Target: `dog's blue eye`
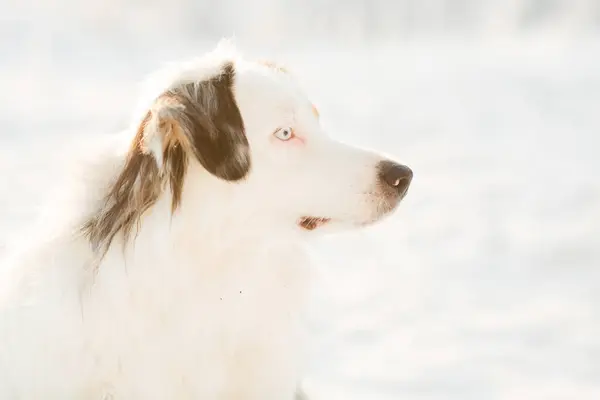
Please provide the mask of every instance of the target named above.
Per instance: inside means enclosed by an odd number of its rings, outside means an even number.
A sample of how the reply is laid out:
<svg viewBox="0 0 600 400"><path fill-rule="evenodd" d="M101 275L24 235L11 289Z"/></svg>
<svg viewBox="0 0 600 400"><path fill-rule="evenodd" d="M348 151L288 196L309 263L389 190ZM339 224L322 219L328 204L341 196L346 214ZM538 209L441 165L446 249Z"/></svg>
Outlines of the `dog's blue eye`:
<svg viewBox="0 0 600 400"><path fill-rule="evenodd" d="M292 128L287 127L289 128L281 128L276 131L275 131L274 135L280 140L285 141L289 140L294 136Z"/></svg>

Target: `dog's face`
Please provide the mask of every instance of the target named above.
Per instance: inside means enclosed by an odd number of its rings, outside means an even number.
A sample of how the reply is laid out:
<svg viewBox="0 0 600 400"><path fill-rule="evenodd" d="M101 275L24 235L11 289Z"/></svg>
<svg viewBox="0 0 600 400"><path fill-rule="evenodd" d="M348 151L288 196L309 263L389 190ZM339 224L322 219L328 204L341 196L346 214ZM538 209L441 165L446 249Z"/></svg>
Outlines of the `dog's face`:
<svg viewBox="0 0 600 400"><path fill-rule="evenodd" d="M245 133L249 143L251 166L243 184L246 196L255 196L256 200L253 204L261 204L263 214L272 213L282 220L309 230L367 225L380 219L394 210L406 193L412 178L412 172L408 167L398 164L375 153L349 146L332 139L321 128L318 111L294 80L290 74L277 67L256 63L240 69L236 75L234 93L244 124Z"/></svg>
<svg viewBox="0 0 600 400"><path fill-rule="evenodd" d="M203 58L180 67L155 93L133 140L124 166L106 196L105 205L85 224L84 229L94 245L107 249L116 232L123 231L126 238L147 209L153 206L161 196L170 196L172 212L176 212L182 202L189 201L185 206L200 208L202 200L217 205L217 209L241 221L268 220L268 226L282 226L296 229L326 231L320 228L363 226L379 220L393 211L405 195L413 176L410 169L375 153L360 149L332 140L321 127L317 110L288 72L270 64L244 60L228 46L221 45ZM186 199L186 193L196 193L191 199Z"/></svg>

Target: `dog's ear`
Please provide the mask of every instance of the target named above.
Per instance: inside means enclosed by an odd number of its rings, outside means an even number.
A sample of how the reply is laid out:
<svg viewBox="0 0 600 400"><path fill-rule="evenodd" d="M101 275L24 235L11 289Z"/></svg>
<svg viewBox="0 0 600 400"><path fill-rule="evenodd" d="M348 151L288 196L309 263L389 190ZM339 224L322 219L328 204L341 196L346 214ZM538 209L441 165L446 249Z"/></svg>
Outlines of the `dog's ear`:
<svg viewBox="0 0 600 400"><path fill-rule="evenodd" d="M236 181L246 177L251 165L249 145L245 132L243 120L233 94L235 71L232 63L226 63L218 74L203 81L183 83L162 94L157 100L145 123L142 146L154 154L160 166L171 168L168 164L170 155L182 151L196 158L207 171L223 180Z"/></svg>

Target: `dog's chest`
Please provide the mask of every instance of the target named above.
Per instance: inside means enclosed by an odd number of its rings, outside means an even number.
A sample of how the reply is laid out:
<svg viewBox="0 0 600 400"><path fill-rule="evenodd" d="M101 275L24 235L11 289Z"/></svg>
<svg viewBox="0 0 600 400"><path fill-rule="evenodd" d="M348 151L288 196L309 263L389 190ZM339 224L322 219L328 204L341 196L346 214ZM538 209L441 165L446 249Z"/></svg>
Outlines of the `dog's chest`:
<svg viewBox="0 0 600 400"><path fill-rule="evenodd" d="M293 391L297 379L297 371L302 342L301 317L307 286L307 264L305 254L287 249L278 249L259 256L250 252L241 252L217 259L215 264L203 266L201 273L190 272L189 265L172 265L169 273L158 268L141 274L129 273L121 289L98 294L109 299L98 311L95 327L90 326L94 355L108 385L105 391L117 398L178 398L261 399L276 398ZM105 278L110 281L119 281L126 278L117 274ZM99 321L114 321L113 327L99 326Z"/></svg>

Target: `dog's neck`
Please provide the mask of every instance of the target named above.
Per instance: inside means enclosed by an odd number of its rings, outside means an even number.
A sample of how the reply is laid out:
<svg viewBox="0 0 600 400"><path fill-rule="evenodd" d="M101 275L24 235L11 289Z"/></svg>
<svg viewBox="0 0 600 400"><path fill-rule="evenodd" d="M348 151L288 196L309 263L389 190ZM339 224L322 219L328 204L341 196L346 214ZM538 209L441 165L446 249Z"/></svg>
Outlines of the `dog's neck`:
<svg viewBox="0 0 600 400"><path fill-rule="evenodd" d="M144 213L137 228L125 242L120 234L116 235L105 257L113 262L116 257L125 257L128 268L135 268L139 264L144 264L143 268L148 268L148 263L157 268L162 264L179 264L183 267L205 262L210 259L211 262L240 253L242 247L246 252L261 251L275 241L282 242L304 241L304 235L289 221L284 222L280 220L267 221L264 216L269 214L255 211L247 204L243 204L244 196L239 196L237 184L227 183L197 171L191 173L187 176L180 206L173 212L171 208L171 196L167 188L154 205Z"/></svg>

